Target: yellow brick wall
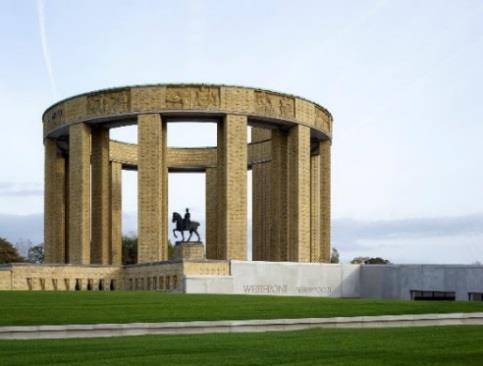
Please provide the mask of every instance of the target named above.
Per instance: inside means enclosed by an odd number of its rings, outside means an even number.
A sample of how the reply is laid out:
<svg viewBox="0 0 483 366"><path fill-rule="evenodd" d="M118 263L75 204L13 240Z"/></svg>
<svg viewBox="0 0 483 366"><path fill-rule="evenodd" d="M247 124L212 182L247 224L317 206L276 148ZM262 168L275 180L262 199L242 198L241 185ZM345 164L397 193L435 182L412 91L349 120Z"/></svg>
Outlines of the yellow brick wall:
<svg viewBox="0 0 483 366"><path fill-rule="evenodd" d="M218 195L219 193L217 189L217 168L207 168L205 175L205 211L206 217L205 221L206 225L205 231L206 251L206 258L211 259L218 259L218 247L217 232L218 228L217 219L218 212L217 203Z"/></svg>
<svg viewBox="0 0 483 366"><path fill-rule="evenodd" d="M270 237L271 241L270 248L270 261L288 261L288 230L289 226L288 219L288 187L289 183L288 178L287 149L287 133L278 129L272 131L272 135L271 154L272 158L271 163L271 170L270 174L272 178L270 188L270 206L271 218Z"/></svg>
<svg viewBox="0 0 483 366"><path fill-rule="evenodd" d="M202 244L182 243L184 244L179 244L174 247L174 256L176 260L205 260L205 254L204 245Z"/></svg>
<svg viewBox="0 0 483 366"><path fill-rule="evenodd" d="M178 291L182 290L184 276L230 276L230 266L228 261L183 260L185 261L173 261L146 265L142 264L122 267L116 266L97 266L81 265L83 266L16 264L0 269L0 291L10 290L31 291L73 291L77 290L85 291L134 290L165 290Z"/></svg>
<svg viewBox="0 0 483 366"><path fill-rule="evenodd" d="M289 182L288 191L289 205L288 210L289 220L289 250L288 257L289 261L302 262L306 262L310 261L310 132L309 128L299 125L290 128L288 139L288 176Z"/></svg>
<svg viewBox="0 0 483 366"><path fill-rule="evenodd" d="M45 162L44 187L45 191L44 196L44 237L45 259L46 263L64 263L65 259L66 235L66 174L66 164L65 159L60 152L55 141L50 139L45 139Z"/></svg>
<svg viewBox="0 0 483 366"><path fill-rule="evenodd" d="M217 200L218 208L218 231L217 235L219 252L218 259L246 259L247 191L246 183L247 179L247 120L246 116L227 115L222 123L218 123L218 155L217 188L220 193Z"/></svg>
<svg viewBox="0 0 483 366"><path fill-rule="evenodd" d="M90 169L91 147L91 134L90 127L83 123L70 126L69 145L70 145L69 158L69 263L75 264L90 264L91 219L91 178Z"/></svg>
<svg viewBox="0 0 483 366"><path fill-rule="evenodd" d="M271 241L270 236L270 186L271 182L270 178L271 166L269 161L267 162L252 164L252 260L270 260L270 245ZM259 142L271 139L271 130L262 128L252 128L252 142ZM262 143L257 145L270 145ZM271 151L267 149L270 154Z"/></svg>
<svg viewBox="0 0 483 366"><path fill-rule="evenodd" d="M93 267L87 266L39 265L20 264L12 265L11 269L13 290L31 290L35 291L40 290L50 291L54 290L61 291L75 291L77 281L81 287L81 290L86 290L89 283L92 291L97 291L100 289L99 282L103 279L103 290L109 290L111 280L115 281L114 285L116 290L121 289L121 269L118 267Z"/></svg>
<svg viewBox="0 0 483 366"><path fill-rule="evenodd" d="M139 235L138 248L138 263L158 261L167 259L167 177L166 154L166 123L161 121L160 115L155 114L140 115L138 119L138 155L139 159L138 172L138 231Z"/></svg>
<svg viewBox="0 0 483 366"><path fill-rule="evenodd" d="M217 167L217 154L216 147L211 147L207 148L167 148L167 163L169 168L187 168L202 169L210 167ZM110 140L110 160L125 164L136 168L138 163L137 148L137 144L133 144ZM270 161L271 157L271 140L248 144L248 163L251 165L256 163L260 163Z"/></svg>
<svg viewBox="0 0 483 366"><path fill-rule="evenodd" d="M92 165L91 169L92 173L92 231L91 254L91 263L96 264L109 264L110 260L110 211L111 209L109 200L110 184L109 149L109 130L102 128L97 128L92 130Z"/></svg>
<svg viewBox="0 0 483 366"><path fill-rule="evenodd" d="M8 269L0 269L0 291L7 290L12 290L11 285L11 271Z"/></svg>
<svg viewBox="0 0 483 366"><path fill-rule="evenodd" d="M312 155L310 163L311 171L310 196L311 219L310 226L310 237L311 241L310 254L310 262L321 262L321 245L320 247L321 239L321 205L320 194L321 190L320 181L321 176L320 171L320 155Z"/></svg>
<svg viewBox="0 0 483 366"><path fill-rule="evenodd" d="M331 142L327 140L320 142L320 148L319 146L320 154L320 206L321 204L320 213L320 233L321 237L320 242L321 247L320 252L320 262L330 262L331 250Z"/></svg>
<svg viewBox="0 0 483 366"><path fill-rule="evenodd" d="M110 162L110 193L109 198L110 208L109 212L110 216L110 264L119 265L122 263L122 168L120 163L114 162Z"/></svg>
<svg viewBox="0 0 483 366"><path fill-rule="evenodd" d="M140 113L161 113L167 111L185 110L207 112L242 114L300 122L304 125L317 129L330 136L332 128L332 117L324 108L304 99L281 93L258 89L232 86L204 85L153 85L119 88L100 91L77 96L56 104L49 108L43 115L45 137L57 129L70 124L102 117L114 117Z"/></svg>

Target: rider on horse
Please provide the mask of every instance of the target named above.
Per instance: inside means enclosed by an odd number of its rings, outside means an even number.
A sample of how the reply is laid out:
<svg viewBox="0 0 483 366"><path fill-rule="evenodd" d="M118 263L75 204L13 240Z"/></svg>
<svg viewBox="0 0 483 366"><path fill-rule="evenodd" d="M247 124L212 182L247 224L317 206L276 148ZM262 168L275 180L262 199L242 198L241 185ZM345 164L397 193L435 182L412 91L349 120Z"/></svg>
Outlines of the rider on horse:
<svg viewBox="0 0 483 366"><path fill-rule="evenodd" d="M201 240L199 234L197 230L200 225L200 223L196 221L191 221L191 215L188 208L186 208L184 218L177 212L173 212L172 222L176 224L176 226L173 230L173 236L177 239L176 231L180 232L182 237L182 242L186 241L185 240L184 235L184 231L188 231L189 233L188 241L190 241L193 233L197 236L199 242Z"/></svg>
<svg viewBox="0 0 483 366"><path fill-rule="evenodd" d="M189 227L191 223L190 217L191 217L190 213L188 208L186 208L184 217L183 222L184 227L185 229L189 228Z"/></svg>

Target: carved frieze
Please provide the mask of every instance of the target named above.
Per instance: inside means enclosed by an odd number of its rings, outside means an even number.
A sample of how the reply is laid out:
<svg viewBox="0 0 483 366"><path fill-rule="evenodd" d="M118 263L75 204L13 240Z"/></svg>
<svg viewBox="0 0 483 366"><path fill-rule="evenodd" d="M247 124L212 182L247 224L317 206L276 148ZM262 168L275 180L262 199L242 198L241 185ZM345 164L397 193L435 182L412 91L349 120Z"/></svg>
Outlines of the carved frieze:
<svg viewBox="0 0 483 366"><path fill-rule="evenodd" d="M166 104L167 108L176 109L217 109L220 105L220 93L218 87L199 86L195 87L168 87L166 95Z"/></svg>
<svg viewBox="0 0 483 366"><path fill-rule="evenodd" d="M102 92L87 96L87 111L89 116L115 114L128 112L130 107L130 89L123 89L110 92Z"/></svg>
<svg viewBox="0 0 483 366"><path fill-rule="evenodd" d="M45 120L51 130L58 127L64 123L65 117L64 105L60 104L52 108L46 113Z"/></svg>
<svg viewBox="0 0 483 366"><path fill-rule="evenodd" d="M63 104L60 104L50 109L45 115L44 118L43 130L44 136L47 136L49 132L59 127L64 124L65 118L65 113Z"/></svg>
<svg viewBox="0 0 483 366"><path fill-rule="evenodd" d="M193 95L192 94L193 99L192 100L193 102L192 107L195 108L205 109L206 108L219 108L220 102L220 93L218 87L208 87L200 86L202 87L191 88Z"/></svg>
<svg viewBox="0 0 483 366"><path fill-rule="evenodd" d="M256 112L262 114L267 115L271 115L283 118L292 119L294 118L294 99L290 97L278 95L274 93L272 93L261 91L255 91L255 104Z"/></svg>

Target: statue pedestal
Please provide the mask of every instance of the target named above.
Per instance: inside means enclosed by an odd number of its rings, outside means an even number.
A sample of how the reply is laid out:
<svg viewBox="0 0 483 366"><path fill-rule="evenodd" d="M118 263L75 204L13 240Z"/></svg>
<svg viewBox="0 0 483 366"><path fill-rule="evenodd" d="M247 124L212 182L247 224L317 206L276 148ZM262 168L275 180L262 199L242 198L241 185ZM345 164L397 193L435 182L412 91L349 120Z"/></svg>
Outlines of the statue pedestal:
<svg viewBox="0 0 483 366"><path fill-rule="evenodd" d="M195 242L191 241L189 242L176 242L176 245L174 247L174 256L176 260L201 260L205 259L204 246L202 242Z"/></svg>

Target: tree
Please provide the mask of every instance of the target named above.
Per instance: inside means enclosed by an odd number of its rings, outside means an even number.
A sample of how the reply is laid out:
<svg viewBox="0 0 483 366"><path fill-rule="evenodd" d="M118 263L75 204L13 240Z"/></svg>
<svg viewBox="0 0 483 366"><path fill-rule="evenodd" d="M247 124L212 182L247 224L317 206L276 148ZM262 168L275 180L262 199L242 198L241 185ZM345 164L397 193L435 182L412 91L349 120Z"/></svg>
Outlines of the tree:
<svg viewBox="0 0 483 366"><path fill-rule="evenodd" d="M169 239L168 240L168 260L173 260L174 258L174 247Z"/></svg>
<svg viewBox="0 0 483 366"><path fill-rule="evenodd" d="M134 233L129 235L122 235L122 264L126 265L131 264L137 264L137 258L138 238Z"/></svg>
<svg viewBox="0 0 483 366"><path fill-rule="evenodd" d="M354 257L356 258L352 259L350 263L353 264L364 264L364 263L371 258L367 257L360 256L358 257Z"/></svg>
<svg viewBox="0 0 483 366"><path fill-rule="evenodd" d="M131 264L136 264L138 259L137 253L138 245L138 237L134 233L130 233L132 234L122 236L122 264L126 265ZM169 239L168 242L168 260L174 259L174 247Z"/></svg>
<svg viewBox="0 0 483 366"><path fill-rule="evenodd" d="M391 262L389 260L381 258L382 257L355 257L351 262L351 264L391 264Z"/></svg>
<svg viewBox="0 0 483 366"><path fill-rule="evenodd" d="M0 264L5 264L9 263L22 262L26 260L21 256L19 254L17 250L10 242L3 238L0 238Z"/></svg>
<svg viewBox="0 0 483 366"><path fill-rule="evenodd" d="M338 250L336 248L332 248L332 252L331 256L330 263L339 263L340 261L340 256Z"/></svg>
<svg viewBox="0 0 483 366"><path fill-rule="evenodd" d="M40 264L44 262L44 247L43 243L42 243L35 246L30 247L28 251L28 261L32 263Z"/></svg>
<svg viewBox="0 0 483 366"><path fill-rule="evenodd" d="M373 257L375 258L370 258L367 260L366 260L365 264L391 264L391 262L389 260L381 258L382 257Z"/></svg>

